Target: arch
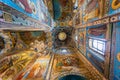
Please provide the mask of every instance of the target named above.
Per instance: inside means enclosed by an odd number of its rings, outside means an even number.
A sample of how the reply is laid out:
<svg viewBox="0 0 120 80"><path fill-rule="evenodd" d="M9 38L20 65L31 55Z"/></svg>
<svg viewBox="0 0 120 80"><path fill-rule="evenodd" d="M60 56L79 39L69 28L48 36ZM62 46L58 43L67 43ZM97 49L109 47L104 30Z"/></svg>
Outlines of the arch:
<svg viewBox="0 0 120 80"><path fill-rule="evenodd" d="M56 77L52 80L67 80L62 78L66 77L70 77L71 75L71 78L75 76L76 77L79 79L66 79L68 80L87 80L87 78L83 75L81 73L75 72L65 72L61 73ZM81 78L82 79L80 79L80 78Z"/></svg>
<svg viewBox="0 0 120 80"><path fill-rule="evenodd" d="M64 76L58 79L59 80L86 80L86 78L78 75L67 75L65 76Z"/></svg>

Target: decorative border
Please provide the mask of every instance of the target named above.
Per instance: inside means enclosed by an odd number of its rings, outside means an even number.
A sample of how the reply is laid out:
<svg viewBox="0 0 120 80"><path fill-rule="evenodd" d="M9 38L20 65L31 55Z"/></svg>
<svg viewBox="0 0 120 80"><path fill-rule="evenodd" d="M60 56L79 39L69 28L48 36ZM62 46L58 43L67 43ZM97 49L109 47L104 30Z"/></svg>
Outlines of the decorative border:
<svg viewBox="0 0 120 80"><path fill-rule="evenodd" d="M53 79L53 80L57 80L62 77L69 75L77 75L82 77L86 77L80 73L74 72L65 72L58 75L58 76Z"/></svg>
<svg viewBox="0 0 120 80"><path fill-rule="evenodd" d="M75 28L83 28L87 27L92 26L103 24L113 23L116 22L120 21L120 13L115 15L105 17L101 19L88 23L84 24L79 25L81 24L77 25L76 26Z"/></svg>

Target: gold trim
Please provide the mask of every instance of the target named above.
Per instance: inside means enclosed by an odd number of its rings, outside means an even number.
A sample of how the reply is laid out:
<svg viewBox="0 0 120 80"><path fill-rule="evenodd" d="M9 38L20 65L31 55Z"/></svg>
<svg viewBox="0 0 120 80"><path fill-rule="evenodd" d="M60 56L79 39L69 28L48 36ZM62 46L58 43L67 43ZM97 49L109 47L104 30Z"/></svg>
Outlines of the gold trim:
<svg viewBox="0 0 120 80"><path fill-rule="evenodd" d="M120 51L117 55L117 59L120 63Z"/></svg>
<svg viewBox="0 0 120 80"><path fill-rule="evenodd" d="M120 4L119 0L113 0L111 5L112 9L116 9L120 8ZM118 4L118 2L119 2L119 3ZM116 5L116 3L117 3L117 4Z"/></svg>

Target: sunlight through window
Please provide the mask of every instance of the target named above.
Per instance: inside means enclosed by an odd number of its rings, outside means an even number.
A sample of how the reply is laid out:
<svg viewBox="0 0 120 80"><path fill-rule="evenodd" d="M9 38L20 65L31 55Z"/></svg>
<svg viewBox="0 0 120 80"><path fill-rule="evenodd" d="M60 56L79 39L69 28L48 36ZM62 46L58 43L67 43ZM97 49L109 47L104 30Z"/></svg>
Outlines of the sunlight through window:
<svg viewBox="0 0 120 80"><path fill-rule="evenodd" d="M97 39L90 38L89 41L89 47L94 50L103 55L104 55L105 51L105 41L104 41Z"/></svg>

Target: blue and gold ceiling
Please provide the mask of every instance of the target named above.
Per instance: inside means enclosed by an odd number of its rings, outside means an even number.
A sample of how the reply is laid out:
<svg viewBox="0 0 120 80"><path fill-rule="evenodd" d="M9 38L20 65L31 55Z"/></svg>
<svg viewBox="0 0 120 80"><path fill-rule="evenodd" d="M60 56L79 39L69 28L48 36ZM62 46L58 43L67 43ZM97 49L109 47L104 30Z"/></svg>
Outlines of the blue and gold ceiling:
<svg viewBox="0 0 120 80"><path fill-rule="evenodd" d="M69 27L55 27L52 31L52 37L53 35L52 39L54 43L53 42L53 47L56 48L63 46L67 46L67 43L68 45L71 40L73 29L72 27L67 28Z"/></svg>
<svg viewBox="0 0 120 80"><path fill-rule="evenodd" d="M72 13L73 7L73 5L72 0L52 0L54 13L54 20L65 21L63 20L70 19L71 18L73 11Z"/></svg>
<svg viewBox="0 0 120 80"><path fill-rule="evenodd" d="M54 13L54 18L55 20L59 18L61 15L61 10L59 0L53 0Z"/></svg>
<svg viewBox="0 0 120 80"><path fill-rule="evenodd" d="M83 3L82 2L83 0L78 1L80 0L44 0L44 2L48 8L48 10L50 13L55 22L55 26L72 26L72 20L76 13L77 10L78 12L78 7L79 7L81 6L77 4Z"/></svg>

